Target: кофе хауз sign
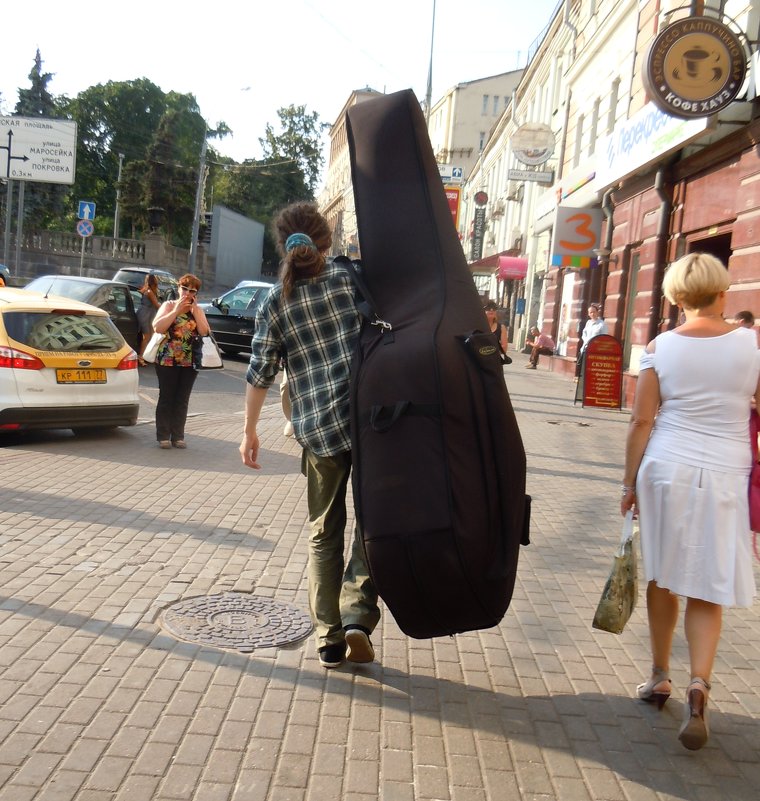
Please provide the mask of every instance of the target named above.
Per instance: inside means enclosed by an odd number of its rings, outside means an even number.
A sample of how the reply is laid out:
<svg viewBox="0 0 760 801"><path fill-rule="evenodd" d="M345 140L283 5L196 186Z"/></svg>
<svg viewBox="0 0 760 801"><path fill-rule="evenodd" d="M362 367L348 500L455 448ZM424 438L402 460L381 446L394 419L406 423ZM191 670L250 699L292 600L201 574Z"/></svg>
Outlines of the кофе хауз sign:
<svg viewBox="0 0 760 801"><path fill-rule="evenodd" d="M644 85L654 104L669 115L688 119L708 116L725 108L735 99L742 87L747 69L747 55L744 44L738 35L721 22L704 17L690 17L673 23L662 30L651 43L646 54L642 76Z"/></svg>

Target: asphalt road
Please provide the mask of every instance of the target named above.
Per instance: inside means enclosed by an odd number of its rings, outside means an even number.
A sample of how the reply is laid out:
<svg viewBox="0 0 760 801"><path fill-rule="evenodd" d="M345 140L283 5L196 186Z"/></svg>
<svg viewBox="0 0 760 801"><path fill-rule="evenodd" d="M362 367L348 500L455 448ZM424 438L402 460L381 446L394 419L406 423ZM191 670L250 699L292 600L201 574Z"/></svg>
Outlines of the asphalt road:
<svg viewBox="0 0 760 801"><path fill-rule="evenodd" d="M200 415L227 416L238 416L242 419L246 381L245 376L249 357L243 353L237 356L224 355L224 368L220 370L200 370L190 400L189 418ZM154 367L147 365L139 369L140 380L139 385L140 407L138 426L153 426L158 396L158 385ZM0 435L0 448L28 443L56 442L75 435L68 429L43 431L32 431ZM98 439L109 437L128 438L134 433L134 428L122 428L115 432L104 432L82 433L77 436ZM279 390L276 382L268 394L266 406L279 404Z"/></svg>
<svg viewBox="0 0 760 801"><path fill-rule="evenodd" d="M248 355L242 354L237 356L224 355L224 368L220 370L201 370L198 376L190 400L190 414L240 414L243 409L243 401L245 390L245 373L248 363ZM149 365L140 368L140 423L148 420L153 421L155 408L158 397L158 386L154 366ZM279 402L279 395L274 386L268 398L268 402Z"/></svg>

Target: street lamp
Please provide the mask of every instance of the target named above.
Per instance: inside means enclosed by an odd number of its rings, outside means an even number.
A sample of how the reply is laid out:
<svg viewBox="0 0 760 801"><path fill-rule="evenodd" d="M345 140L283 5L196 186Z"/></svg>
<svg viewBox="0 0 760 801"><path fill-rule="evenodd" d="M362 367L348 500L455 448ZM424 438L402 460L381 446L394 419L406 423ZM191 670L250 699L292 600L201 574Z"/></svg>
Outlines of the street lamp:
<svg viewBox="0 0 760 801"><path fill-rule="evenodd" d="M114 218L113 245L112 255L115 257L117 249L117 240L119 236L120 210L121 183L123 162L125 157L123 153L118 153L119 162L117 182L116 200Z"/></svg>
<svg viewBox="0 0 760 801"><path fill-rule="evenodd" d="M427 125L429 122L432 98L432 80L433 58L434 33L435 27L436 5L436 0L433 0L433 10L431 32L430 60L427 84L425 108L425 119Z"/></svg>
<svg viewBox="0 0 760 801"><path fill-rule="evenodd" d="M195 274L198 245L198 238L200 223L200 217L203 198L203 188L205 177L205 167L207 148L207 139L208 131L204 129L204 136L201 149L199 165L199 169L192 229L188 265L188 273Z"/></svg>

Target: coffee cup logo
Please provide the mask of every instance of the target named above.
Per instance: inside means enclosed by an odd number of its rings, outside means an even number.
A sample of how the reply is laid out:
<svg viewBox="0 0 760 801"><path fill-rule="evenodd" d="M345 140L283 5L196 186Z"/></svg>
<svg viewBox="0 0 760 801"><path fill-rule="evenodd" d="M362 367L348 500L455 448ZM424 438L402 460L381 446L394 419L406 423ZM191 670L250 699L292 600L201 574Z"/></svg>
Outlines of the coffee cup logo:
<svg viewBox="0 0 760 801"><path fill-rule="evenodd" d="M710 53L700 45L686 51L681 58L681 64L673 70L673 80L699 86L709 83L714 83L720 80L723 74L723 67L721 67L721 54L714 50Z"/></svg>
<svg viewBox="0 0 760 801"><path fill-rule="evenodd" d="M655 105L672 116L687 118L704 117L722 110L734 100L741 89L746 74L747 60L744 44L732 30L718 21L703 17L691 17L676 22L662 30L652 42L647 53L642 76L645 87Z"/></svg>
<svg viewBox="0 0 760 801"><path fill-rule="evenodd" d="M695 34L682 38L672 46L665 57L665 70L672 88L676 90L681 97L694 101L701 100L714 94L718 88L722 86L730 68L730 55L726 47L700 34Z"/></svg>

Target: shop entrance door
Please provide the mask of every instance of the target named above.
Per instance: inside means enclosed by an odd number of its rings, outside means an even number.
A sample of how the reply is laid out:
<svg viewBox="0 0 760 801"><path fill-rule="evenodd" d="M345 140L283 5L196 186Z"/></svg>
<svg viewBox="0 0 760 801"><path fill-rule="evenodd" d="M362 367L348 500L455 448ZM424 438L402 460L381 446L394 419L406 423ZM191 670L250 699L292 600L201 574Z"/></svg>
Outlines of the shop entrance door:
<svg viewBox="0 0 760 801"><path fill-rule="evenodd" d="M637 293L638 280L640 260L640 251L631 251L628 272L628 282L626 298L626 306L623 339L623 370L629 371L631 355L631 337L635 313L635 304Z"/></svg>

